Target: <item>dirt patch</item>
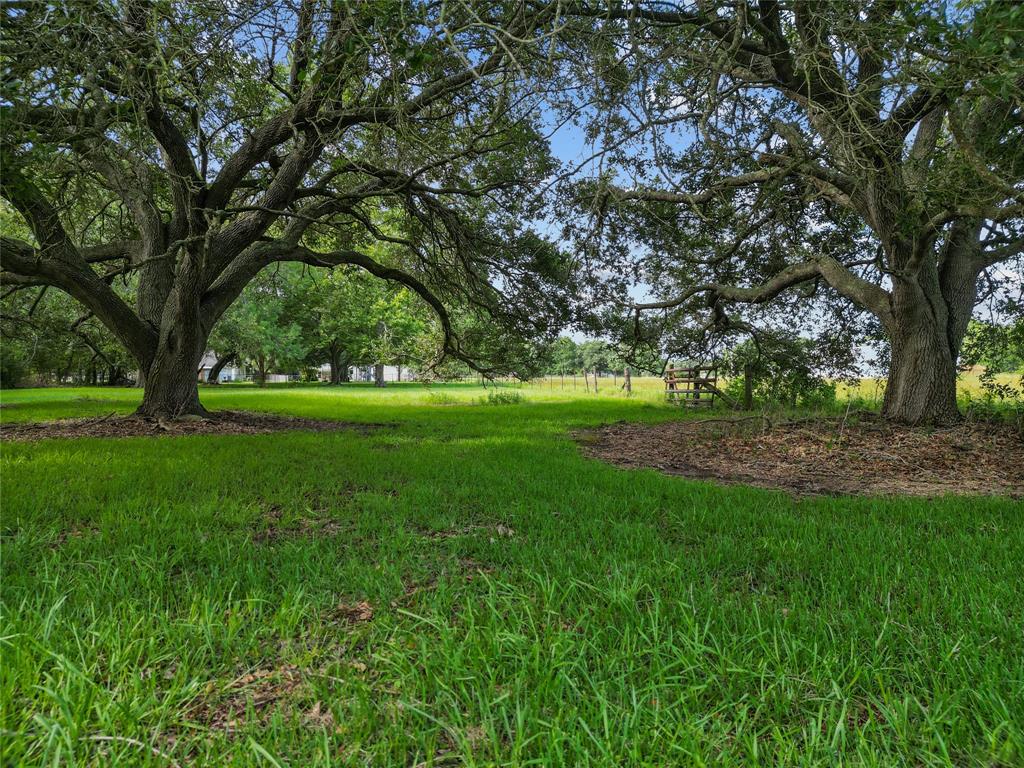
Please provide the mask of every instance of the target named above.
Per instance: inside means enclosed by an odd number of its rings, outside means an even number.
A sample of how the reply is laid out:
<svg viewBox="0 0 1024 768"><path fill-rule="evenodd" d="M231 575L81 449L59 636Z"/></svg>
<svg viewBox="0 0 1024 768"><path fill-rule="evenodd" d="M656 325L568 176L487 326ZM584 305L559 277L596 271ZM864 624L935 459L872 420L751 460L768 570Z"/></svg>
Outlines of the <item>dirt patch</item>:
<svg viewBox="0 0 1024 768"><path fill-rule="evenodd" d="M364 623L372 620L374 613L374 607L366 600L355 603L349 603L341 602L328 612L328 617L331 622L351 625Z"/></svg>
<svg viewBox="0 0 1024 768"><path fill-rule="evenodd" d="M650 467L670 474L789 491L798 494L848 494L937 496L945 494L970 495L1001 495L1024 499L1024 438L1010 425L970 423L942 429L909 428L889 424L874 417L852 422L840 420L797 421L772 425L762 420L698 419L657 424L617 423L576 434L584 454L627 468Z"/></svg>
<svg viewBox="0 0 1024 768"><path fill-rule="evenodd" d="M260 522L260 526L253 532L253 541L260 544L265 544L292 538L333 536L341 534L350 528L350 524L331 518L299 516L285 523L285 509L279 505L274 504L267 509Z"/></svg>
<svg viewBox="0 0 1024 768"><path fill-rule="evenodd" d="M99 528L91 524L76 525L70 528L61 530L57 536L50 544L50 549L58 549L72 539L77 539L96 534L99 532Z"/></svg>
<svg viewBox="0 0 1024 768"><path fill-rule="evenodd" d="M419 534L422 538L437 541L460 538L490 532L490 542L495 542L497 538L512 538L516 537L516 530L500 522L497 526L485 525L468 525L460 528L442 529L420 530Z"/></svg>
<svg viewBox="0 0 1024 768"><path fill-rule="evenodd" d="M379 488L351 483L344 483L329 492L309 490L302 493L300 511L297 515L292 507L286 507L279 503L270 503L265 506L253 529L253 541L261 544L296 538L337 536L343 533L351 533L354 523L350 520L340 520L332 516L347 507L359 494L373 494L389 497L397 497L398 491L392 488Z"/></svg>
<svg viewBox="0 0 1024 768"><path fill-rule="evenodd" d="M113 438L151 436L223 435L255 435L290 430L325 432L329 431L354 430L364 434L386 425L381 424L357 423L334 420L321 420L271 414L236 411L216 411L207 418L189 417L171 420L147 418L133 415L113 415L93 418L7 424L0 425L0 436L5 440L31 441L55 438Z"/></svg>
<svg viewBox="0 0 1024 768"><path fill-rule="evenodd" d="M215 731L236 731L245 725L247 713L251 711L259 723L266 724L273 712L282 708L291 713L296 700L308 695L308 687L302 671L295 665L289 664L274 668L264 668L253 670L220 687L211 682L204 693L195 700L187 713L188 718L198 722ZM324 712L318 701L310 710L318 720L323 720Z"/></svg>

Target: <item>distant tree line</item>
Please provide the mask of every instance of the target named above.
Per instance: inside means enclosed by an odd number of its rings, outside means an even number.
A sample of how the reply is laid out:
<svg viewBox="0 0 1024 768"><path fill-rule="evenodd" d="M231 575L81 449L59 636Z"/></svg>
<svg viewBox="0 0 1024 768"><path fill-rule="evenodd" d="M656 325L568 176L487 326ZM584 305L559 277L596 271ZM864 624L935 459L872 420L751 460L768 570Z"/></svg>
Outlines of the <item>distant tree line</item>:
<svg viewBox="0 0 1024 768"><path fill-rule="evenodd" d="M321 365L329 365L331 383L347 382L351 366L390 365L408 368L424 367L431 359L439 331L429 309L404 287L373 278L364 272L344 268L314 273L295 265L282 265L279 269L265 271L252 281L218 322L209 338L217 362L207 373L206 380L212 384L227 365L234 364L248 368L257 383L263 384L271 372L300 373L304 379L317 379ZM2 319L2 385L72 383L121 385L138 381L133 360L113 334L61 292L45 291L35 294L20 292L4 299Z"/></svg>

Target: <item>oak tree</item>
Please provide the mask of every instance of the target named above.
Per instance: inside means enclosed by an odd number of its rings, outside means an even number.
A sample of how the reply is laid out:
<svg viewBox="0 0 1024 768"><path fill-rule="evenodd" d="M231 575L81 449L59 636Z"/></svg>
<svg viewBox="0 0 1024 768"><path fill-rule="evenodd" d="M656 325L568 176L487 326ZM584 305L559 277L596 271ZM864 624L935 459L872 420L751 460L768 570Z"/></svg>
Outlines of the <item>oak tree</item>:
<svg viewBox="0 0 1024 768"><path fill-rule="evenodd" d="M530 216L516 190L548 173L549 155L537 128L533 97L511 87L530 57L517 55L537 29L519 3L421 3L414 0L284 0L280 2L197 0L178 2L93 0L81 3L8 3L4 5L2 195L30 226L32 238L3 233L0 282L11 287L51 286L73 296L126 347L142 372L145 388L140 415L202 414L195 374L213 325L262 269L284 261L322 267L350 264L411 289L438 314L444 353L486 370L486 350L468 348L449 318L450 306L465 307L512 332L544 335L558 310L548 302L559 275L534 269L535 254L516 240ZM399 245L398 255L387 264L369 256L366 247L376 241Z"/></svg>
<svg viewBox="0 0 1024 768"><path fill-rule="evenodd" d="M958 5L891 0L701 0L697 2L572 2L562 4L562 16L576 21L564 31L567 66L590 85L588 130L600 146L605 173L576 188L596 225L584 240L605 270L620 272L639 249L638 273L659 295L634 307L643 323L657 313L677 323L706 312L705 330L722 332L750 325L744 308L784 299L851 303L880 326L892 353L882 414L902 422L949 422L958 418L955 384L958 357L976 302L1020 274L1024 229L1024 5L1005 3Z"/></svg>

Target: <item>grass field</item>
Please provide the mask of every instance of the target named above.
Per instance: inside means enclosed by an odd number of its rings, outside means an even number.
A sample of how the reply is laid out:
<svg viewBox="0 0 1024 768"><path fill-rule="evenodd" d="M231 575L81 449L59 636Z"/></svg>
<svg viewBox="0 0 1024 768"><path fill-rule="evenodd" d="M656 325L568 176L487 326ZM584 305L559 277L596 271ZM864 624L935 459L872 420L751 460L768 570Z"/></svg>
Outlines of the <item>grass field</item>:
<svg viewBox="0 0 1024 768"><path fill-rule="evenodd" d="M581 457L571 431L619 419L656 421L682 415L645 397L589 396L541 386L518 388L522 402L492 406L478 386L211 389L201 393L208 407L261 410L391 425L366 435L347 432L4 443L2 453L2 598L0 690L3 765L292 766L379 765L691 766L822 765L1014 766L1024 764L1024 505L1000 499L791 498L786 494L623 470ZM139 401L138 390L96 389L17 390L3 395L3 420L33 420L127 412Z"/></svg>
<svg viewBox="0 0 1024 768"><path fill-rule="evenodd" d="M592 378L588 387L582 376L570 377L543 377L525 385L532 390L544 390L564 396L582 397L592 393ZM840 398L856 397L875 407L880 407L884 393L884 379L864 378L853 384L841 383L837 384L837 393ZM632 376L633 396L652 401L663 400L665 385L661 378L652 376ZM961 372L958 377L958 391L961 397L978 397L984 394L980 379L980 369ZM598 384L598 396L621 396L622 377L602 377ZM1023 372L995 374L994 382L1020 389ZM728 381L723 377L722 382Z"/></svg>

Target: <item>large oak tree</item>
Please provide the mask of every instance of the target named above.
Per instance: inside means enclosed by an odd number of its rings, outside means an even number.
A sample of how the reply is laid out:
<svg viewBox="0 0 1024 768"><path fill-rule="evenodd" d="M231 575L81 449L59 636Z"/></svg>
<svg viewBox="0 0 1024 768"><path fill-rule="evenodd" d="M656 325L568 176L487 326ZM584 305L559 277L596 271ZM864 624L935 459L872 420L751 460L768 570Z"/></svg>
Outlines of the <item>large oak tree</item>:
<svg viewBox="0 0 1024 768"><path fill-rule="evenodd" d="M283 0L279 2L98 0L74 3L16 2L4 4L2 195L32 229L30 239L3 233L1 282L18 290L48 285L67 292L114 333L135 359L145 381L141 415L202 414L195 373L212 327L255 275L275 262L298 262L319 267L349 264L409 287L439 314L445 354L486 367L486 351L466 348L447 311L456 305L520 334L543 336L558 309L548 301L565 272L549 248L534 249L520 226L530 218L516 190L548 173L547 147L536 131L532 96L511 87L530 57L520 54L535 33L519 3L422 3L411 0ZM400 256L387 263L372 258L363 246L375 240L394 244Z"/></svg>
<svg viewBox="0 0 1024 768"><path fill-rule="evenodd" d="M711 310L707 329L745 327L744 308L781 299L826 297L855 306L879 323L892 353L882 413L900 422L948 422L958 418L955 384L958 354L978 299L1020 274L1024 217L1024 5L1006 3L957 4L900 0L701 0L697 2L562 2L566 62L590 87L590 125L610 172L583 187L602 239L588 239L608 267L642 247L641 273L661 296L635 307L642 319L657 311L676 320Z"/></svg>

